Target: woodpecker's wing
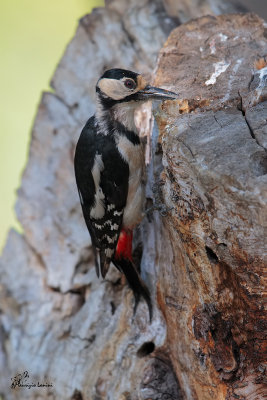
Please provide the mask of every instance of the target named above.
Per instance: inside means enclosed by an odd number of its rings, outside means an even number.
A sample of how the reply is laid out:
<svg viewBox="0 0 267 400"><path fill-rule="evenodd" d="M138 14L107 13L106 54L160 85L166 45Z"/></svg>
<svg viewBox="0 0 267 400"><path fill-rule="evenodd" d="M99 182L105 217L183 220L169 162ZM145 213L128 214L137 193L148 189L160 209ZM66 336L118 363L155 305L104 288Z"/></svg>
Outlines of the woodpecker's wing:
<svg viewBox="0 0 267 400"><path fill-rule="evenodd" d="M95 121L95 117L91 117L83 129L77 144L74 163L76 179L79 194L84 217L88 229L95 249L99 250L102 277L105 277L112 259L115 253L123 218L123 211L126 204L128 189L129 168L127 163L122 158L116 146L113 136L108 134L104 135L100 132ZM96 256L96 269L98 276L99 274Z"/></svg>

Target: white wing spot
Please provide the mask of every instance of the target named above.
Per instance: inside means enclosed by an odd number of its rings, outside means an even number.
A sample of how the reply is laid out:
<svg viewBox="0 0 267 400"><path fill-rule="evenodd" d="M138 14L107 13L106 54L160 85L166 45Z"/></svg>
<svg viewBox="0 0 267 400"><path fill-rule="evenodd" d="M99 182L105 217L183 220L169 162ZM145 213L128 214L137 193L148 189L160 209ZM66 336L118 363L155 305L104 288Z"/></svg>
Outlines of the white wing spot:
<svg viewBox="0 0 267 400"><path fill-rule="evenodd" d="M110 258L112 257L114 253L114 249L107 248L103 251L105 251L105 255Z"/></svg>
<svg viewBox="0 0 267 400"><path fill-rule="evenodd" d="M123 213L123 211L114 211L114 215L121 216Z"/></svg>
<svg viewBox="0 0 267 400"><path fill-rule="evenodd" d="M78 191L79 195L81 204L83 205L84 203L81 192L80 191L79 189Z"/></svg>
<svg viewBox="0 0 267 400"><path fill-rule="evenodd" d="M107 208L107 211L110 211L115 208L115 205L113 204L109 204Z"/></svg>
<svg viewBox="0 0 267 400"><path fill-rule="evenodd" d="M112 221L110 220L108 220L104 222L104 225L110 225L110 229L113 230L118 230L119 226L118 224L112 224Z"/></svg>
<svg viewBox="0 0 267 400"><path fill-rule="evenodd" d="M101 172L104 168L104 166L101 155L97 153L95 156L94 163L91 173L92 173L93 178L95 186L95 204L92 208L90 212L90 216L93 218L98 219L102 218L104 216L105 212L104 202L103 201L105 197L101 187L99 186L100 184L100 180Z"/></svg>
<svg viewBox="0 0 267 400"><path fill-rule="evenodd" d="M101 230L103 227L103 225L98 225L100 224L93 223L93 224L96 228Z"/></svg>
<svg viewBox="0 0 267 400"><path fill-rule="evenodd" d="M117 239L117 235L116 235L112 237L107 236L109 235L105 235L106 238L108 242L108 243L112 244L110 243L115 243Z"/></svg>
<svg viewBox="0 0 267 400"><path fill-rule="evenodd" d="M112 224L114 225L110 224L111 231L112 230L118 230L119 229L119 225L117 224Z"/></svg>

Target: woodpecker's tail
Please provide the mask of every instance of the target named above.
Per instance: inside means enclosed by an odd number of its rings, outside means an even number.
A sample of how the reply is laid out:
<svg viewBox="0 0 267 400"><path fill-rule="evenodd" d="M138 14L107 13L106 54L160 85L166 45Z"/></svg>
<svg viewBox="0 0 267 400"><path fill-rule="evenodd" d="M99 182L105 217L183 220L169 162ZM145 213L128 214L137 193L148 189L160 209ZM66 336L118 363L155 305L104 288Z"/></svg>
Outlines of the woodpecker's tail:
<svg viewBox="0 0 267 400"><path fill-rule="evenodd" d="M114 258L113 262L118 269L125 275L130 288L132 289L135 298L134 313L136 313L137 307L141 297L144 299L147 304L149 312L150 322L151 322L153 314L152 304L150 295L149 291L147 287L141 278L134 265L130 260L124 259L118 259Z"/></svg>

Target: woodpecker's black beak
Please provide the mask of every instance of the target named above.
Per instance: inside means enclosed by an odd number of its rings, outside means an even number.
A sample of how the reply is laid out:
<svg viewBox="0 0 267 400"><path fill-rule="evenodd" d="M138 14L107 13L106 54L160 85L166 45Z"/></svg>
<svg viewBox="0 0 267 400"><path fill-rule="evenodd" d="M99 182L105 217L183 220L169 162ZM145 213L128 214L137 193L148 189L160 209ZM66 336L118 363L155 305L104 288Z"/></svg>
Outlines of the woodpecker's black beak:
<svg viewBox="0 0 267 400"><path fill-rule="evenodd" d="M155 100L162 100L160 101L167 100L173 100L178 98L178 96L176 93L163 89L147 85L144 89L137 92L138 96L139 99L140 97L140 100L146 100L144 99L150 100L148 99Z"/></svg>

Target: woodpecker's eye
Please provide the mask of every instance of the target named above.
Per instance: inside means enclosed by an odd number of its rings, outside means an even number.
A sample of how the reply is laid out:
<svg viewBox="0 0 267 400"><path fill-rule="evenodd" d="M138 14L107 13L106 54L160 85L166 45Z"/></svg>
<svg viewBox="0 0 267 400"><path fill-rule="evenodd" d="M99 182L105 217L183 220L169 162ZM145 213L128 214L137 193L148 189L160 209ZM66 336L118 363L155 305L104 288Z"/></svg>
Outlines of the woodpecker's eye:
<svg viewBox="0 0 267 400"><path fill-rule="evenodd" d="M136 85L134 81L130 79L126 79L124 83L125 87L129 89L135 89Z"/></svg>

